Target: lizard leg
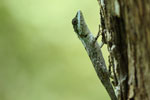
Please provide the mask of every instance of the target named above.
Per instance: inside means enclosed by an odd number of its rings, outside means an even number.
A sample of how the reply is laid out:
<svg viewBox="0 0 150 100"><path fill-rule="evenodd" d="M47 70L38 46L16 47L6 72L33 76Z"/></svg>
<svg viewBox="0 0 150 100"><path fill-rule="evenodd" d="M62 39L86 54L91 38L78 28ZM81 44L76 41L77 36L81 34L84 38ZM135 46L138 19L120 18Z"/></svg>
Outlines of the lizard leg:
<svg viewBox="0 0 150 100"><path fill-rule="evenodd" d="M94 43L97 41L102 32L101 30L101 26L99 24L99 30L96 37L95 38Z"/></svg>

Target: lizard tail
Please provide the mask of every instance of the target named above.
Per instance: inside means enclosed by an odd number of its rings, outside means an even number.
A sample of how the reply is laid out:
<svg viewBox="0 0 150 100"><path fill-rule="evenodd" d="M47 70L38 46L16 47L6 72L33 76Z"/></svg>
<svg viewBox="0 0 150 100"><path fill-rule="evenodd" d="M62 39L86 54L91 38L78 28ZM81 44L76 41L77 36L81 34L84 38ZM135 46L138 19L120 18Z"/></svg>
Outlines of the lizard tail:
<svg viewBox="0 0 150 100"><path fill-rule="evenodd" d="M112 100L119 100L117 98L114 90L111 83L110 83L110 80L108 80L109 82L108 82L102 85L106 86L105 87L111 99Z"/></svg>

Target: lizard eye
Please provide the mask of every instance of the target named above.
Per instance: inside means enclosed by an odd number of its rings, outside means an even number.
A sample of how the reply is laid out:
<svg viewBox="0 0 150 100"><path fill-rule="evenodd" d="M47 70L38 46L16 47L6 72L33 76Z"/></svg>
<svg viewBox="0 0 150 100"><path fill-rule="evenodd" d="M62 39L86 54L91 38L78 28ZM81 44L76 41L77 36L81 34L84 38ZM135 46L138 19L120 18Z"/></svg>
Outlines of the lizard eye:
<svg viewBox="0 0 150 100"><path fill-rule="evenodd" d="M77 20L74 18L72 21L73 26L74 25L77 25Z"/></svg>
<svg viewBox="0 0 150 100"><path fill-rule="evenodd" d="M88 36L87 33L84 37L86 38Z"/></svg>

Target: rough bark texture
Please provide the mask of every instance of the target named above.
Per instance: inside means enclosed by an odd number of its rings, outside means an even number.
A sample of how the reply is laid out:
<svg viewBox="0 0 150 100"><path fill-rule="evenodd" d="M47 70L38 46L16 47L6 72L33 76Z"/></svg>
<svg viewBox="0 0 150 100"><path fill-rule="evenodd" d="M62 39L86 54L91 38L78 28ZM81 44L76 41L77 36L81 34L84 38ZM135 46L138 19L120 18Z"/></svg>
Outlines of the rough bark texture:
<svg viewBox="0 0 150 100"><path fill-rule="evenodd" d="M104 43L108 45L108 50L110 53L110 59L109 61L112 68L114 79L114 84L116 91L119 100L150 100L150 38L150 0L98 0L100 7L101 26L103 27L102 39Z"/></svg>
<svg viewBox="0 0 150 100"><path fill-rule="evenodd" d="M128 81L128 88L129 86L128 95L129 93L128 98L130 99L132 98L136 100L150 100L150 38L150 1L148 0L130 0L128 1L124 0L122 1L120 0L120 4L122 9L122 14L123 18L125 21L125 28L127 36L127 42L128 62L129 60L128 69L129 76Z"/></svg>

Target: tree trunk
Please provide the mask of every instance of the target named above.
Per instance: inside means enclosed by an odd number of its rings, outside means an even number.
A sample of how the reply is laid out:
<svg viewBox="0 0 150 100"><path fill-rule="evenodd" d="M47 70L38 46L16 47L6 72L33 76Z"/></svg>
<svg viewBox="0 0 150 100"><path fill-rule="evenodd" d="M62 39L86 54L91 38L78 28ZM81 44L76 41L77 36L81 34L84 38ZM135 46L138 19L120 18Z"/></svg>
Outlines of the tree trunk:
<svg viewBox="0 0 150 100"><path fill-rule="evenodd" d="M108 71L105 65L105 62L99 46L97 42L98 34L97 37L93 37L92 33L89 30L87 26L84 21L81 11L78 12L72 23L75 31L82 42L89 56L99 78L103 84L112 100L150 100L150 38L150 23L150 0L98 0L100 8L100 29L99 33L101 32L102 36L102 42L107 44L108 50L110 54L109 57L109 69ZM114 78L111 85L109 78L109 73ZM114 89L112 88L112 83L114 85Z"/></svg>
<svg viewBox="0 0 150 100"><path fill-rule="evenodd" d="M109 61L112 71L113 71L114 81L115 90L119 100L150 100L150 38L150 25L150 0L98 0L100 7L100 13L101 25L103 30L102 35L102 40L106 45L107 43L108 51L110 52Z"/></svg>

